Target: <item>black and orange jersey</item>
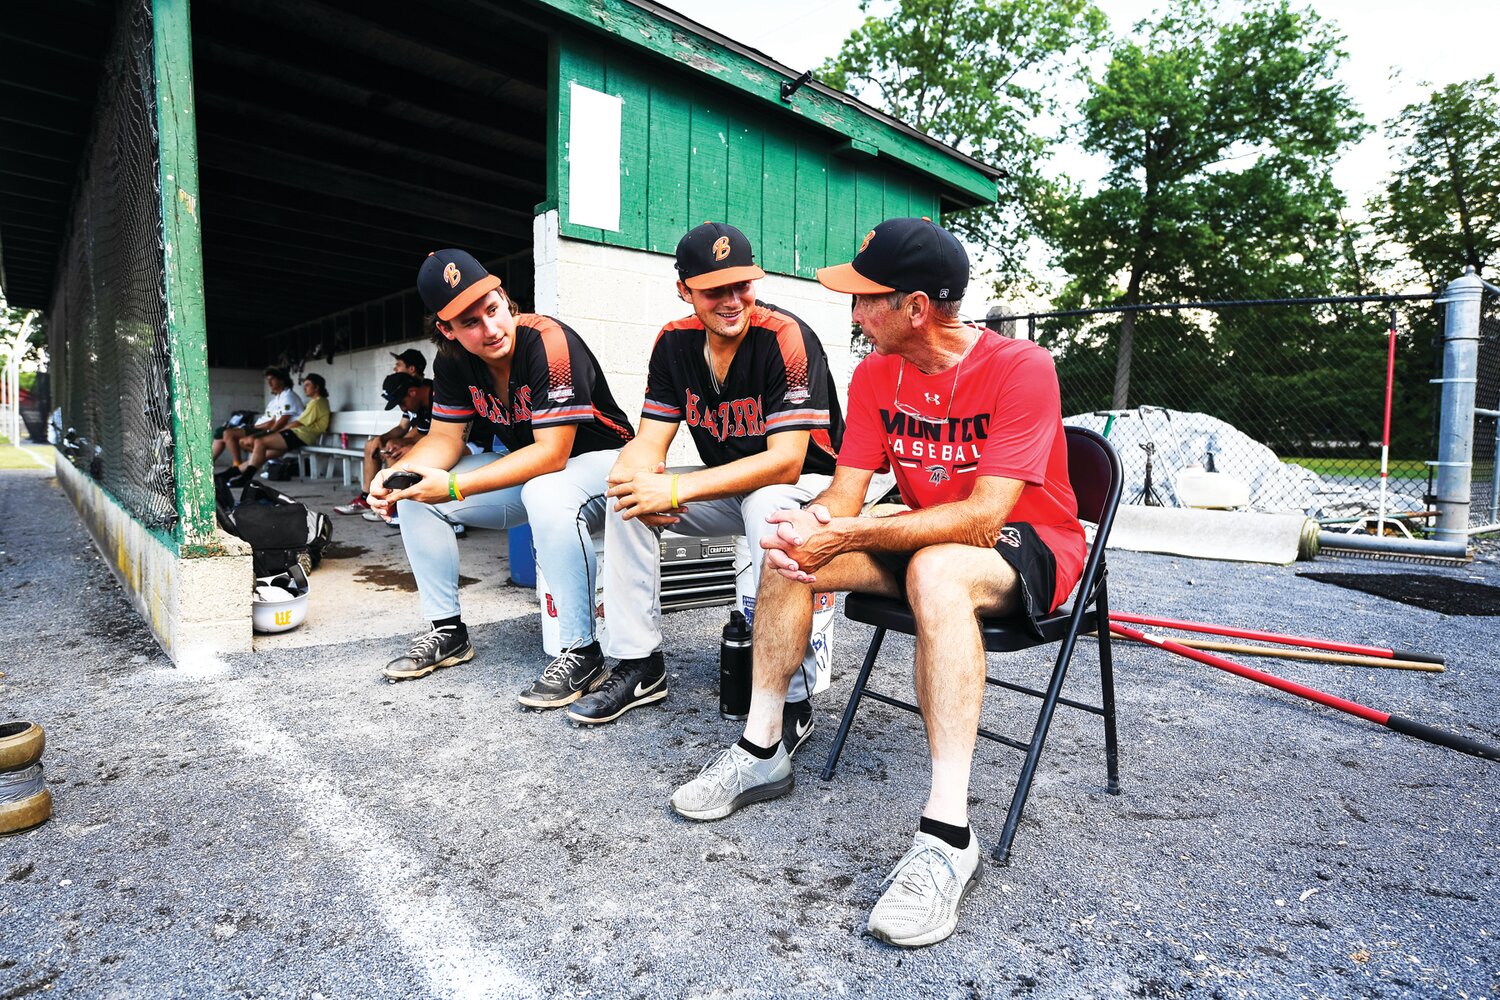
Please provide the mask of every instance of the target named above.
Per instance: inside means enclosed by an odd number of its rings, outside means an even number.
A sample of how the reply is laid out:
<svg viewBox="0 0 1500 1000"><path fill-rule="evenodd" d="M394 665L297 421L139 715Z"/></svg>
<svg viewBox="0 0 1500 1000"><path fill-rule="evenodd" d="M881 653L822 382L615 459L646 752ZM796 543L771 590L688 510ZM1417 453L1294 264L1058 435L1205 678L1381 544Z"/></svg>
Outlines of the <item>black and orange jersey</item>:
<svg viewBox="0 0 1500 1000"><path fill-rule="evenodd" d="M534 443L533 428L578 424L571 452L572 456L620 447L634 436L627 418L614 399L596 358L576 332L560 321L544 315L523 313L516 318L516 334L508 388L509 406L495 394L491 374L483 360L467 352L441 352L435 362L432 414L435 420L460 423L476 420L486 422L509 451Z"/></svg>
<svg viewBox="0 0 1500 1000"><path fill-rule="evenodd" d="M803 473L832 474L843 432L843 421L827 358L817 337L799 318L770 304L758 302L753 308L748 326L721 388L715 389L705 354L707 331L695 315L667 324L658 335L651 355L643 419L687 423L703 464L712 467L764 452L768 434L803 429L812 432L803 465Z"/></svg>

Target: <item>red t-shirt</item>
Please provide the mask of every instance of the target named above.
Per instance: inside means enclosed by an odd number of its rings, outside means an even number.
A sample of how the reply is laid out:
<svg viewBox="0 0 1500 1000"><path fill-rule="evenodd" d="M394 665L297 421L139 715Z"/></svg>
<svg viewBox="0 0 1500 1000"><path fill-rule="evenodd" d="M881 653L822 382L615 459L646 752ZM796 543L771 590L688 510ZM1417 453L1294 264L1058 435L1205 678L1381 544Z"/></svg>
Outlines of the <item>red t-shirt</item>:
<svg viewBox="0 0 1500 1000"><path fill-rule="evenodd" d="M929 376L902 360L898 355L870 355L856 367L849 389L846 426L837 464L872 470L891 465L904 501L913 510L968 498L979 476L1000 476L1026 483L1008 521L1030 523L1056 558L1056 586L1051 608L1061 605L1076 585L1085 563L1086 544L1068 474L1066 436L1062 425L1059 387L1051 354L1029 341L1009 340L987 329L960 365ZM896 408L898 375L902 403L926 416L947 419L942 425L921 422Z"/></svg>

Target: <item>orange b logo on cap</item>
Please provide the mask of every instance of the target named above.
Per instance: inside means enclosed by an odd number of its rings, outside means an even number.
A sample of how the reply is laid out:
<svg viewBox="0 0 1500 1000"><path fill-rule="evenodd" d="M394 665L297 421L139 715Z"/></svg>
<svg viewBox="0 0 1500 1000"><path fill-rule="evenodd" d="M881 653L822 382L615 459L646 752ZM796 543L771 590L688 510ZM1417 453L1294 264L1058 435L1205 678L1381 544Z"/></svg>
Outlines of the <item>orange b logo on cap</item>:
<svg viewBox="0 0 1500 1000"><path fill-rule="evenodd" d="M867 233L859 247L857 253L863 253L868 246L876 232L872 229Z"/></svg>
<svg viewBox="0 0 1500 1000"><path fill-rule="evenodd" d="M716 240L712 246L712 251L715 261L721 261L727 258L730 254L731 250L730 241L727 236L721 236Z"/></svg>
<svg viewBox="0 0 1500 1000"><path fill-rule="evenodd" d="M461 279L461 273L456 263L449 262L445 267L442 273L443 280L451 287L457 287Z"/></svg>

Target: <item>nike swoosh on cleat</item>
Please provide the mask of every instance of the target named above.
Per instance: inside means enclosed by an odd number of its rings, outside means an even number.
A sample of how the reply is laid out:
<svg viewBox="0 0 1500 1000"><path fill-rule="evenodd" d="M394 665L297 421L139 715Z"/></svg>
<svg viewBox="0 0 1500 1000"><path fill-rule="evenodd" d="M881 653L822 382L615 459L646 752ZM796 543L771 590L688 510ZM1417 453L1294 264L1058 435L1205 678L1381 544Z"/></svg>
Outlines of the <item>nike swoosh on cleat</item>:
<svg viewBox="0 0 1500 1000"><path fill-rule="evenodd" d="M812 727L812 723L810 719L805 722L799 720L795 725L796 737L800 740Z"/></svg>
<svg viewBox="0 0 1500 1000"><path fill-rule="evenodd" d="M655 687L655 683L649 686L643 686L643 682L638 682L634 692L633 697L640 697L648 693L651 689Z"/></svg>

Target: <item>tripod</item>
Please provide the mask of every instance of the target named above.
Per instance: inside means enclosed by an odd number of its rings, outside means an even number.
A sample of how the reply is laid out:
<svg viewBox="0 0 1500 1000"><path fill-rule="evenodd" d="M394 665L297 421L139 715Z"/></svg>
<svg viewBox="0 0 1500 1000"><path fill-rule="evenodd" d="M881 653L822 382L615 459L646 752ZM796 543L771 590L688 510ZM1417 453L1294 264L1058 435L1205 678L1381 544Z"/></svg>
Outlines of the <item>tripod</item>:
<svg viewBox="0 0 1500 1000"><path fill-rule="evenodd" d="M1153 485L1153 461L1156 445L1152 442L1138 444L1146 452L1146 462L1143 485L1131 500L1130 504L1142 504L1148 506L1165 506Z"/></svg>

